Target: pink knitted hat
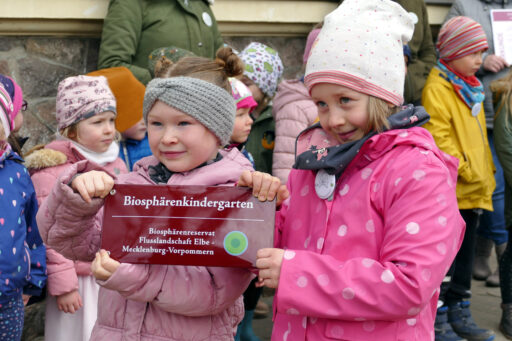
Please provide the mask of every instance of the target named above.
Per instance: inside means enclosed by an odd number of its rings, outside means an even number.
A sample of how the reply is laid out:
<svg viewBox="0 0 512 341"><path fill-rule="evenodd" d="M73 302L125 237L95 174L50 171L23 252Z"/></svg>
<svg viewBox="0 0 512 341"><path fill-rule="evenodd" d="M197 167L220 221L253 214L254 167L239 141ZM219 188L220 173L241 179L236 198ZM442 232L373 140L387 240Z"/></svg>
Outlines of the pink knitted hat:
<svg viewBox="0 0 512 341"><path fill-rule="evenodd" d="M252 96L252 92L249 89L244 83L239 80L235 78L229 78L231 89L232 87L232 94L238 109L243 108L250 108L250 111L257 107L257 103Z"/></svg>
<svg viewBox="0 0 512 341"><path fill-rule="evenodd" d="M10 134L10 133L14 128L14 108L9 94L5 88L0 85L0 122L3 128L5 137L6 139Z"/></svg>
<svg viewBox="0 0 512 341"><path fill-rule="evenodd" d="M59 83L56 101L56 116L59 130L63 129L75 123L106 111L112 111L116 114L116 101L114 96L108 85L107 79L103 76L96 77L80 75L81 76L69 77Z"/></svg>
<svg viewBox="0 0 512 341"><path fill-rule="evenodd" d="M13 114L15 118L22 108L23 102L23 93L21 88L10 76L0 75L0 83L5 89L9 93L11 100L13 104Z"/></svg>
<svg viewBox="0 0 512 341"><path fill-rule="evenodd" d="M411 16L396 2L389 0L345 0L339 7L325 17L324 25L313 45L306 67L305 84L310 92L314 85L321 83L328 83L341 85L362 93L380 98L397 106L403 104L403 97L405 74L405 66L403 54L403 45L411 39L414 30L414 26Z"/></svg>
<svg viewBox="0 0 512 341"><path fill-rule="evenodd" d="M460 16L452 18L443 24L440 30L436 47L438 50L440 59L447 61L449 61L463 57L476 52L489 49L485 33L482 27L479 23L468 17Z"/></svg>

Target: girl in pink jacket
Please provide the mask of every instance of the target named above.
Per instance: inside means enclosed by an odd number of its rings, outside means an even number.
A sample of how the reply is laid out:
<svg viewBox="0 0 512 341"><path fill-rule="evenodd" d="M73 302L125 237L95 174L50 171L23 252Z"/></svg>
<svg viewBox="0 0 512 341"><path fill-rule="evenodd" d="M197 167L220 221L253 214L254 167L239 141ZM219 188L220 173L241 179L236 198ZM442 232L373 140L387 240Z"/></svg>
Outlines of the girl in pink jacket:
<svg viewBox="0 0 512 341"><path fill-rule="evenodd" d="M76 76L64 79L59 85L56 104L56 115L59 133L56 140L26 156L26 166L30 171L35 188L39 205L47 198L60 175L80 161L87 160L100 169L115 175L128 172L124 163L118 156L120 148L115 140L116 133L114 122L116 115L116 102L105 77ZM48 246L47 251L48 280L47 285L48 298L46 302L45 339L53 341L66 340L88 341L96 319L99 287L92 275L89 262L73 261L68 259Z"/></svg>
<svg viewBox="0 0 512 341"><path fill-rule="evenodd" d="M274 301L274 322L272 340L300 341L305 340L433 340L437 300L440 284L461 243L464 223L458 211L455 190L457 175L457 160L437 149L431 134L419 126L429 119L423 107L403 106L404 63L402 46L410 39L413 32L413 21L404 9L391 0L345 0L341 6L326 17L324 26L313 46L307 65L305 83L318 108L320 124L315 125L300 135L297 144L297 160L286 184L290 195L282 204L276 216L275 248L258 250L259 283L277 289ZM284 190L279 199L286 198Z"/></svg>
<svg viewBox="0 0 512 341"><path fill-rule="evenodd" d="M76 164L61 177L43 205L37 218L41 225L43 240L68 258L93 261L92 270L100 286L97 321L90 340L131 341L233 340L237 326L243 316L242 294L253 276L247 269L221 267L148 265L120 263L110 258L105 251L99 252L102 218L103 199L114 185L114 178L89 161L85 160ZM227 76L236 76L243 71L238 59L228 48L220 50L216 62L197 57L181 59L172 69L171 78L156 78L147 85L143 108L143 116L148 128L148 136L153 155L139 160L131 173L117 176L116 183L178 185L234 185L244 171L252 170L251 164L236 148L229 151L219 150L228 142L232 132L236 110ZM259 193L265 201L270 188L276 190L276 182Z"/></svg>

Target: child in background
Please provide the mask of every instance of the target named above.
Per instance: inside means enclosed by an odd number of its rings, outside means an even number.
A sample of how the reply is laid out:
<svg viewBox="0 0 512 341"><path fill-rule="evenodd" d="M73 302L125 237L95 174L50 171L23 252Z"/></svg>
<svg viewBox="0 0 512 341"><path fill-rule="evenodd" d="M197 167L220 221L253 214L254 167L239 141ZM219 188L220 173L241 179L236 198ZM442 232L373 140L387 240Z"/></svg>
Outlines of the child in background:
<svg viewBox="0 0 512 341"><path fill-rule="evenodd" d="M11 99L13 104L14 126L15 127L9 136L8 141L14 151L20 156L22 156L21 148L26 140L26 138L19 138L15 135L20 129L23 123L23 116L21 112L27 110L27 103L23 99L23 93L21 88L11 77L0 74L0 83L8 93Z"/></svg>
<svg viewBox="0 0 512 341"><path fill-rule="evenodd" d="M227 149L236 148L241 151L244 156L250 160L254 168L254 160L252 156L245 147L249 135L251 131L251 127L253 123L250 113L257 107L257 102L253 99L251 91L242 82L235 78L229 78L232 94L237 107L233 131L230 139L230 143L227 147Z"/></svg>
<svg viewBox="0 0 512 341"><path fill-rule="evenodd" d="M59 83L56 104L56 115L59 133L56 140L26 156L26 165L31 171L39 205L45 201L61 174L72 168L77 164L86 160L100 169L118 175L127 172L125 164L119 157L119 147L115 139L116 132L114 122L116 115L116 102L105 77L78 76L65 79ZM88 341L97 316L98 296L99 288L91 272L91 263L68 260L56 251L48 247L47 252L48 274L45 332L45 339L49 341L77 340Z"/></svg>
<svg viewBox="0 0 512 341"><path fill-rule="evenodd" d="M60 178L47 201L43 203L38 220L42 227L43 237L49 245L68 257L93 262L93 271L100 286L101 303L98 308L98 318L90 340L119 340L127 335L146 340L208 340L217 341L232 340L243 313L242 294L253 276L247 269L222 267L148 265L119 263L109 257L106 251L99 252L103 200L114 184L114 179L91 162L84 161L75 165ZM244 170L252 170L251 164L236 148L229 151L221 150L231 137L236 108L227 77L241 74L243 66L231 49L220 49L215 61L202 58L183 58L172 68L187 77L156 78L147 85L143 108L143 114L153 155L138 161L133 172L117 177L116 183L175 185L234 185Z"/></svg>
<svg viewBox="0 0 512 341"><path fill-rule="evenodd" d="M16 123L21 121L15 117L20 110L16 111L8 92L4 87L0 85L0 256L0 341L20 341L24 320L24 306L31 295L39 296L46 282L46 269L45 248L39 234L38 228L35 218L38 207L35 191L32 182L20 156L13 151L7 140L12 131L17 128Z"/></svg>
<svg viewBox="0 0 512 341"><path fill-rule="evenodd" d="M142 107L145 89L144 85L137 80L133 75L130 70L125 67L114 67L95 71L88 74L90 76L103 76L107 78L108 84L116 100L117 115L115 122L116 129L121 133L120 150L119 156L126 164L130 172L133 168L134 164L141 158L151 155L151 151L149 145L146 132L147 131L142 116Z"/></svg>
<svg viewBox="0 0 512 341"><path fill-rule="evenodd" d="M244 75L241 80L251 91L254 99L258 104L251 114L254 122L245 148L254 156L256 170L270 174L272 171L272 155L274 146L275 134L275 123L272 116L272 107L270 103L276 92L277 86L283 73L283 65L277 51L263 44L256 42L251 42L239 55L245 65Z"/></svg>
<svg viewBox="0 0 512 341"><path fill-rule="evenodd" d="M495 100L496 116L494 122L494 139L496 152L503 169L505 180L505 213L506 225L509 230L512 225L512 95L512 70L506 76L491 83L491 89L495 95ZM505 250L500 259L499 270L502 305L502 315L500 323L500 330L508 339L512 339L512 252L511 233L508 233L509 239Z"/></svg>
<svg viewBox="0 0 512 341"><path fill-rule="evenodd" d="M306 87L303 79L287 80L279 84L276 95L273 102L273 108L272 112L275 120L275 146L273 151L272 174L280 179L282 183L287 183L288 175L295 161L295 141L300 132L313 124L318 116L318 111L315 104L312 100ZM321 29L322 28L314 28L308 35L303 58L304 65L306 64L313 44Z"/></svg>
<svg viewBox="0 0 512 341"><path fill-rule="evenodd" d="M457 163L456 159L440 151L429 133L418 126L428 121L428 115L422 107L402 106L405 71L402 45L411 38L414 26L411 18L401 6L390 0L347 0L327 16L307 63L305 83L318 107L320 125L314 125L299 136L297 161L289 176L287 186L291 196L282 204L276 216L275 248L258 250L259 283L276 288L272 340L432 340L439 285L452 261L461 242L464 224L457 209L455 190ZM278 197L279 202L287 197L283 191Z"/></svg>
<svg viewBox="0 0 512 341"><path fill-rule="evenodd" d="M476 239L476 231L482 209L493 210L492 196L495 186L492 156L488 142L483 104L484 90L482 85L475 75L482 63L482 55L488 46L485 34L480 24L467 17L454 17L445 23L440 30L436 46L439 53L439 60L427 79L423 92L422 103L432 119L425 126L432 134L440 149L459 160L456 190L459 211L466 222L466 228L463 243L447 276L449 280L442 283L439 306L436 319L436 338L440 340L494 340L494 333L490 330L480 329L472 319L469 304L471 281Z"/></svg>

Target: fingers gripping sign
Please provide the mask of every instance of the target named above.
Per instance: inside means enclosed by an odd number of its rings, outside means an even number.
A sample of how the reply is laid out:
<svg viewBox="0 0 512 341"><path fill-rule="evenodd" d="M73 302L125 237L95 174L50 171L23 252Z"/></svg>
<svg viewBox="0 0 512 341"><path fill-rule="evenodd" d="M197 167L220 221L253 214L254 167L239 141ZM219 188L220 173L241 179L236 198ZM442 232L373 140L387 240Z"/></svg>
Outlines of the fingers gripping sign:
<svg viewBox="0 0 512 341"><path fill-rule="evenodd" d="M257 287L265 286L272 288L276 288L278 287L282 263L285 250L274 248L266 248L258 250L257 255L256 266L259 270Z"/></svg>
<svg viewBox="0 0 512 341"><path fill-rule="evenodd" d="M241 175L238 182L238 187L248 187L253 189L253 195L261 201L270 201L277 197L277 204L279 207L281 203L288 198L289 194L285 186L281 184L280 179L269 174L257 171L253 172L249 171L244 171Z"/></svg>
<svg viewBox="0 0 512 341"><path fill-rule="evenodd" d="M93 198L103 198L107 195L114 186L114 179L109 175L105 172L101 171L92 171L78 175L72 182L71 186L75 191L79 193L86 203L90 203Z"/></svg>
<svg viewBox="0 0 512 341"><path fill-rule="evenodd" d="M121 264L110 257L107 251L101 250L95 254L97 255L92 263L91 269L95 278L98 280L104 281L108 280Z"/></svg>

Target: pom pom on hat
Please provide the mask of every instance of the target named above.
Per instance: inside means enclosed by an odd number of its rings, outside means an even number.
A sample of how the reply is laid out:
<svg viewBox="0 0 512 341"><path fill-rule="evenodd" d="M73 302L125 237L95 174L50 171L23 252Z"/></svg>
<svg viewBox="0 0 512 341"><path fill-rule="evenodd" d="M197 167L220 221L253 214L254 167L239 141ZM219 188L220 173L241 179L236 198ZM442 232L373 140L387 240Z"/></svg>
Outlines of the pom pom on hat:
<svg viewBox="0 0 512 341"><path fill-rule="evenodd" d="M116 99L117 107L117 116L115 121L116 129L121 133L133 126L142 119L143 105L145 86L133 76L130 70L125 67L113 67L92 72L87 75L92 76L105 76L108 82L108 85Z"/></svg>
<svg viewBox="0 0 512 341"><path fill-rule="evenodd" d="M252 80L260 89L263 93L270 97L274 96L276 92L278 84L283 74L283 64L276 50L261 43L255 42L251 42L239 55L245 65L245 69L244 74Z"/></svg>
<svg viewBox="0 0 512 341"><path fill-rule="evenodd" d="M338 84L362 93L380 98L395 105L402 105L405 75L405 64L403 54L403 45L411 39L414 30L414 26L411 16L398 4L390 0L345 0L338 8L325 17L324 25L313 45L306 69L305 84L310 91L315 84L324 83Z"/></svg>
<svg viewBox="0 0 512 341"><path fill-rule="evenodd" d="M251 112L253 109L257 107L257 102L253 99L252 93L249 89L244 83L239 80L235 78L229 78L230 85L232 89L232 94L238 109L243 108L249 108Z"/></svg>
<svg viewBox="0 0 512 341"><path fill-rule="evenodd" d="M436 46L439 53L439 58L448 61L455 60L476 52L486 50L488 49L488 42L484 31L481 25L477 22L470 18L462 16L458 16L452 18L443 24L438 35L438 40Z"/></svg>
<svg viewBox="0 0 512 341"><path fill-rule="evenodd" d="M81 76L68 77L59 83L56 101L56 115L59 131L82 120L107 111L111 111L116 113L116 103L115 98L110 89L106 78L102 76L94 77L90 76L80 75Z"/></svg>

